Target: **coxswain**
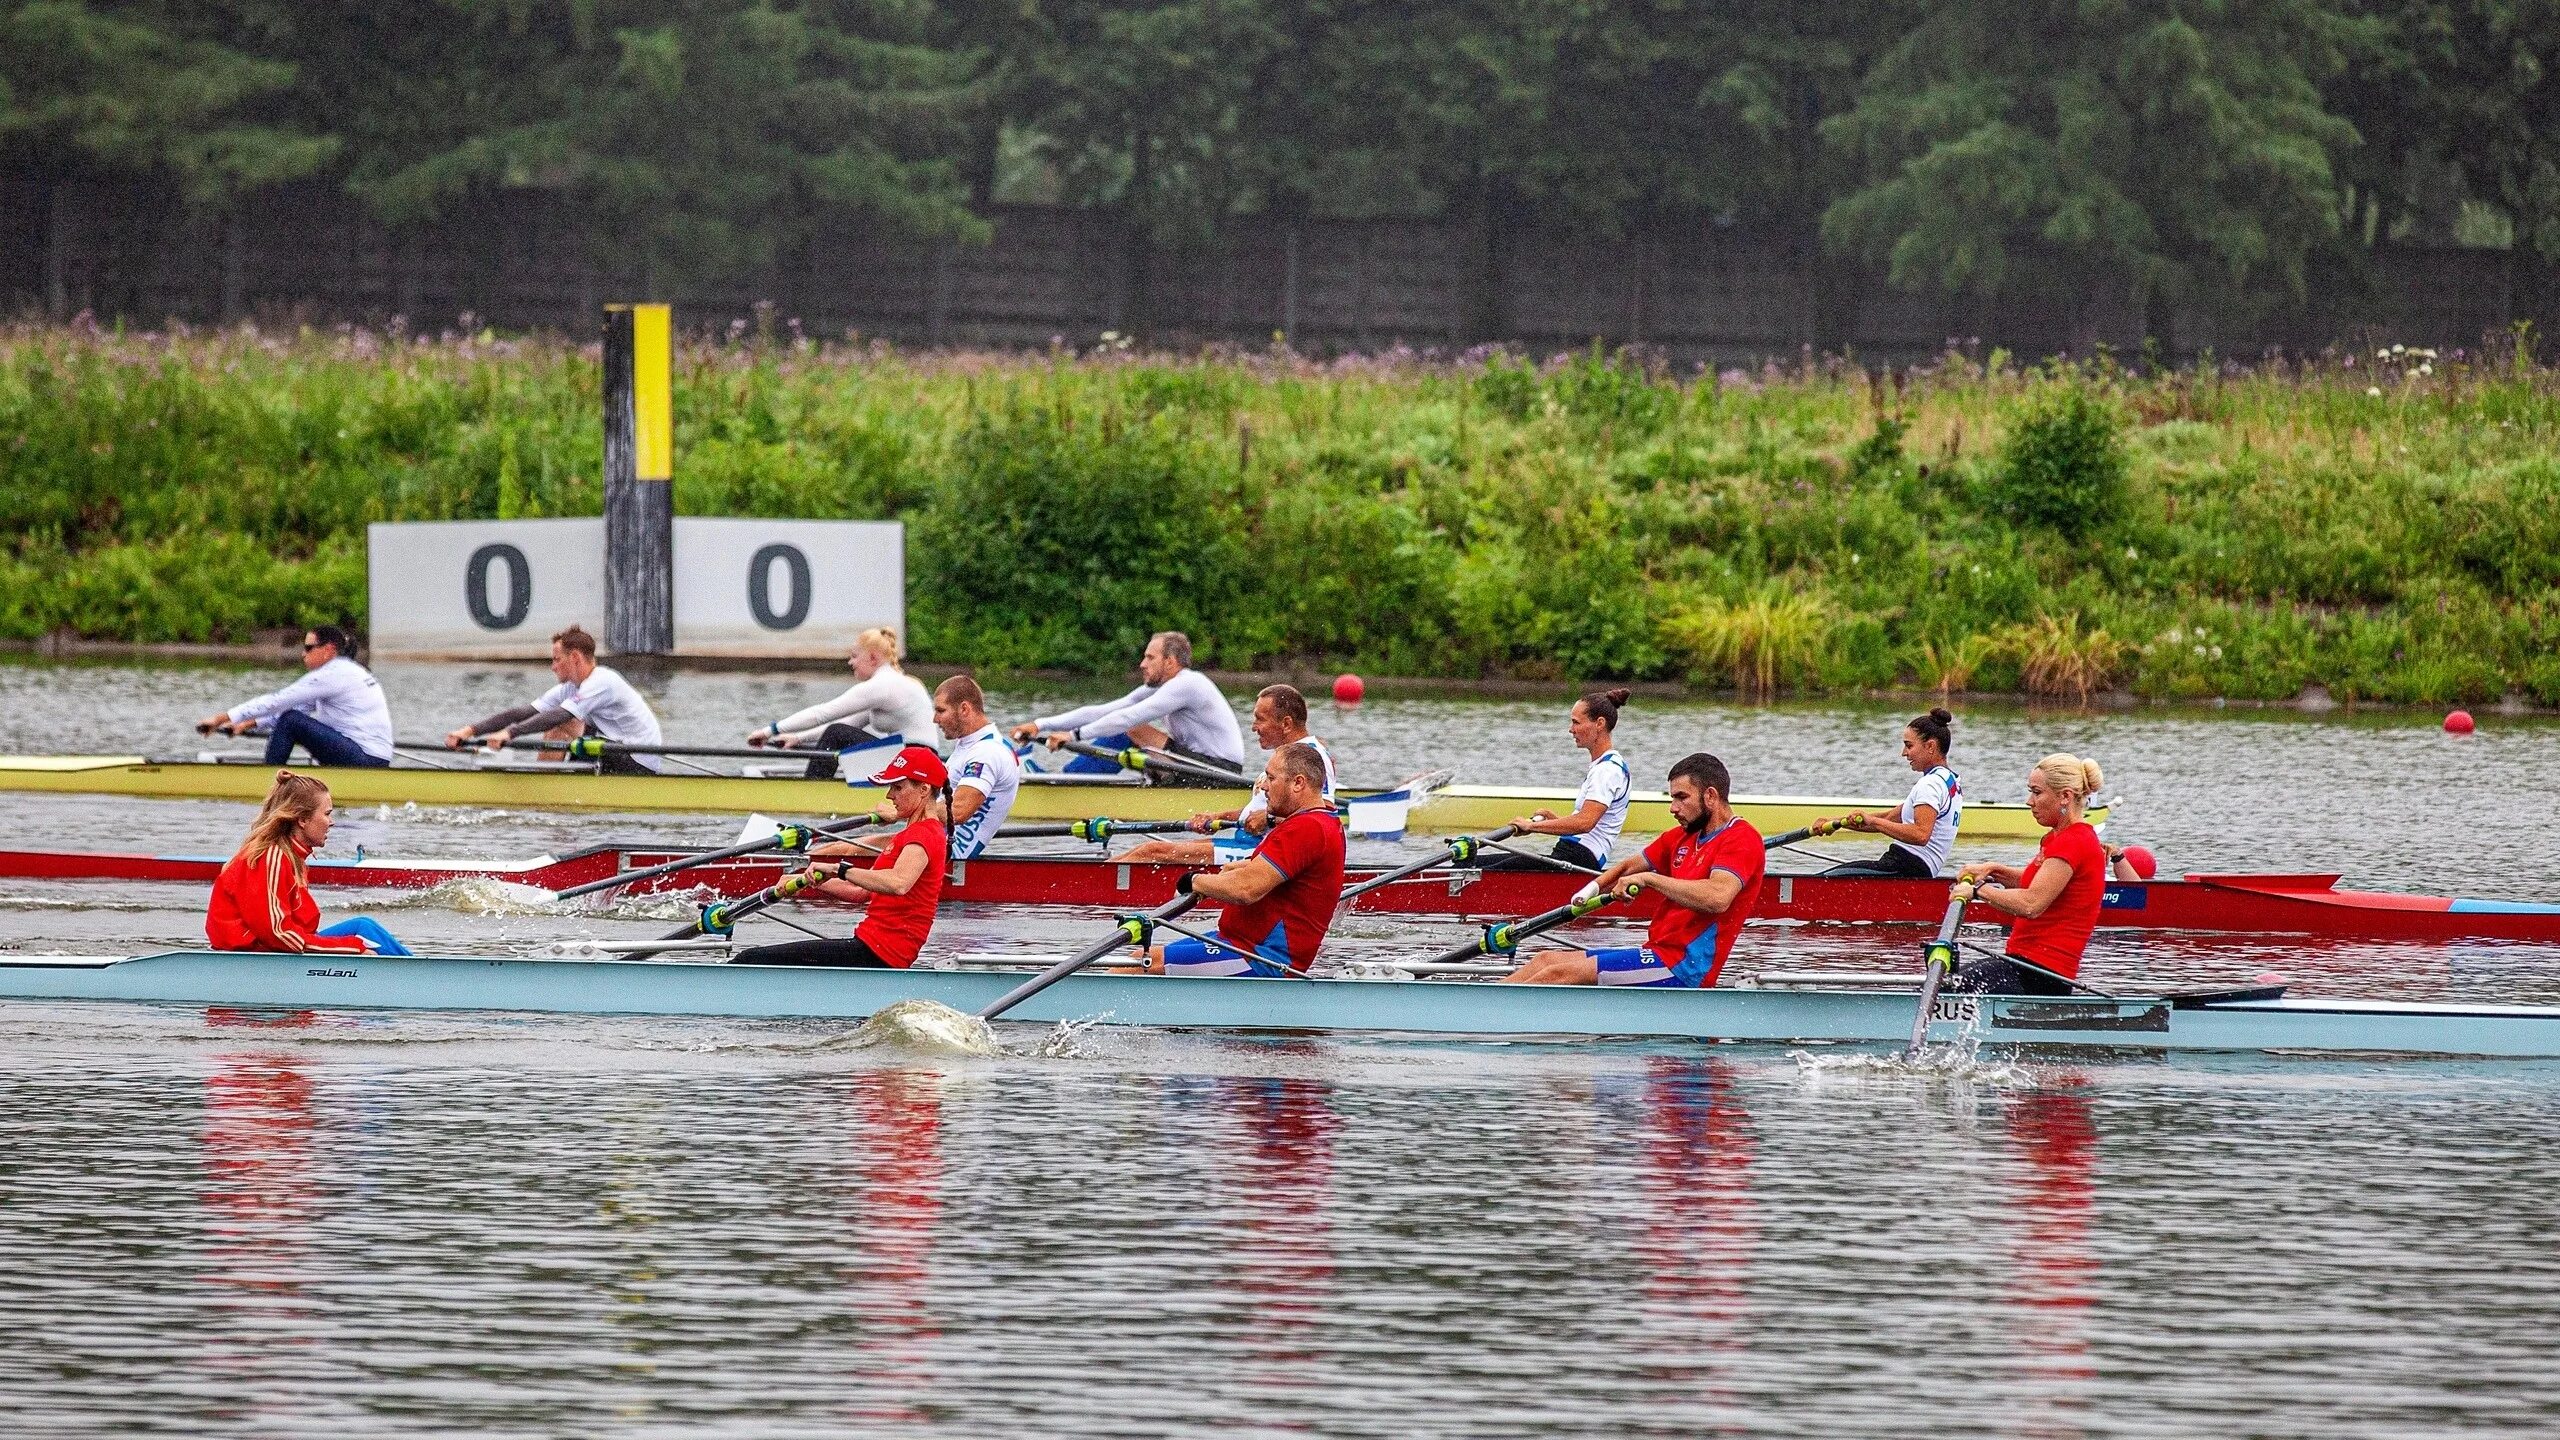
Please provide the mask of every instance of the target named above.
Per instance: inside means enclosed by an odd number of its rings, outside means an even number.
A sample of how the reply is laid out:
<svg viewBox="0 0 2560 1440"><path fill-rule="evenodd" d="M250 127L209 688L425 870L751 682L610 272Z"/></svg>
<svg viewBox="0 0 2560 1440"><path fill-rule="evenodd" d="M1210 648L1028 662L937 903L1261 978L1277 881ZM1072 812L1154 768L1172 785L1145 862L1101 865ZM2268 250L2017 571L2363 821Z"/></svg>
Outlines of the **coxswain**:
<svg viewBox="0 0 2560 1440"><path fill-rule="evenodd" d="M375 676L352 657L356 647L350 632L332 624L306 630L301 647L306 674L284 687L233 706L197 722L198 733L246 734L263 722L268 732L264 763L281 766L288 762L295 746L304 749L318 766L388 767L394 755L394 729L383 690Z"/></svg>
<svg viewBox="0 0 2560 1440"><path fill-rule="evenodd" d="M1309 707L1301 691L1284 683L1268 686L1257 694L1249 725L1257 741L1267 752L1301 742L1314 747L1325 763L1324 796L1328 802L1336 800L1337 780L1328 746L1308 732ZM1235 810L1194 814L1189 825L1195 831L1207 836L1230 824L1257 838L1266 833L1274 821L1258 782L1247 803ZM1157 839L1138 844L1117 858L1132 863L1210 864L1215 858L1215 841Z"/></svg>
<svg viewBox="0 0 2560 1440"><path fill-rule="evenodd" d="M458 727L445 736L446 747L453 750L482 737L487 749L497 752L518 736L539 733L544 739L562 741L590 738L614 744L656 747L662 744L659 722L644 698L615 669L598 664L596 640L590 633L575 624L551 637L551 670L559 683L529 704L498 712L474 724ZM618 775L652 775L662 769L659 755L609 751L601 758L602 773Z"/></svg>
<svg viewBox="0 0 2560 1440"><path fill-rule="evenodd" d="M1615 862L1584 892L1632 899L1642 889L1658 893L1662 902L1641 947L1545 951L1530 956L1506 981L1520 983L1711 988L1756 902L1765 869L1765 847L1759 832L1731 810L1728 768L1715 756L1695 752L1673 766L1668 777L1669 808L1676 827L1657 836L1643 851Z"/></svg>
<svg viewBox="0 0 2560 1440"><path fill-rule="evenodd" d="M1902 756L1918 777L1902 804L1895 811L1859 812L1816 822L1815 833L1825 835L1844 830L1881 835L1890 843L1876 859L1839 864L1821 873L1836 876L1938 877L1949 859L1960 826L1961 788L1958 775L1948 764L1952 716L1944 708L1936 708L1909 721L1902 733Z"/></svg>
<svg viewBox="0 0 2560 1440"><path fill-rule="evenodd" d="M929 936L949 863L949 833L935 813L950 781L944 762L928 746L905 746L878 777L887 785L887 801L904 825L865 866L855 856L813 860L804 873L810 885L800 893L867 903L867 913L850 938L817 939L753 948L736 954L730 963L907 969L913 964Z"/></svg>
<svg viewBox="0 0 2560 1440"><path fill-rule="evenodd" d="M1975 993L2057 995L2071 992L2102 907L2111 857L2119 879L2140 879L2120 850L2111 853L2084 817L2085 805L2104 783L2098 763L2063 752L2044 757L2027 775L2029 812L2046 830L2035 859L2023 868L1986 862L1967 865L1958 874L1959 881L1978 886L1976 900L2012 922L2003 956L1979 958L1962 964L1948 982L1950 989Z"/></svg>
<svg viewBox="0 0 2560 1440"><path fill-rule="evenodd" d="M1584 695L1571 709L1568 726L1570 736L1589 758L1573 814L1561 816L1543 807L1510 822L1523 835L1556 837L1549 855L1496 854L1481 861L1484 869L1554 868L1552 861L1589 872L1605 868L1624 825L1632 787L1628 764L1614 747L1614 727L1632 692L1621 688Z"/></svg>
<svg viewBox="0 0 2560 1440"><path fill-rule="evenodd" d="M1157 632L1146 645L1139 667L1141 685L1119 699L1036 719L1013 728L1012 738L1018 742L1040 736L1054 752L1071 739L1112 747L1158 748L1174 755L1230 771L1242 771L1245 761L1242 737L1231 706L1209 677L1190 667L1192 644L1182 632ZM1149 777L1165 784L1194 785L1220 783L1170 771L1150 771Z"/></svg>
<svg viewBox="0 0 2560 1440"><path fill-rule="evenodd" d="M281 769L241 848L225 863L212 889L205 930L213 950L407 956L412 953L375 920L358 916L323 927L307 879L307 857L327 842L334 821L333 800L327 785L313 777Z"/></svg>
<svg viewBox="0 0 2560 1440"><path fill-rule="evenodd" d="M1181 888L1224 905L1213 940L1185 937L1157 947L1148 954L1147 969L1173 976L1249 976L1278 978L1305 974L1320 949L1340 900L1346 853L1343 825L1324 791L1328 767L1321 752L1310 743L1296 742L1277 748L1268 759L1261 784L1274 820L1254 854L1217 870L1183 875Z"/></svg>
<svg viewBox="0 0 2560 1440"><path fill-rule="evenodd" d="M938 748L933 701L921 682L901 669L899 636L889 627L874 627L858 634L848 662L856 683L834 699L805 708L746 734L747 745L823 751L808 761L806 778L831 779L838 775L838 751L883 739Z"/></svg>

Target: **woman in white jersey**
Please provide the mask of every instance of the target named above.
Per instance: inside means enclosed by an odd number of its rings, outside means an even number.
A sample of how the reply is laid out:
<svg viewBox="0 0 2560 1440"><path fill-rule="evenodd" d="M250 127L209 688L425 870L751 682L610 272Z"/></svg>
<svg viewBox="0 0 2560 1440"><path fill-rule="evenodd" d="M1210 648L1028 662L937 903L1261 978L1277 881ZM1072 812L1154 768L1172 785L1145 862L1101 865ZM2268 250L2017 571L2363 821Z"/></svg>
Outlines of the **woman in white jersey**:
<svg viewBox="0 0 2560 1440"><path fill-rule="evenodd" d="M837 751L878 739L941 749L942 738L935 724L932 698L921 682L902 671L898 635L887 627L875 627L858 635L848 662L857 683L832 700L805 708L746 735L748 745L824 751L807 763L807 778L835 779L838 769Z"/></svg>
<svg viewBox="0 0 2560 1440"><path fill-rule="evenodd" d="M1818 835L1847 830L1881 835L1890 842L1877 859L1842 864L1823 872L1830 875L1935 878L1944 872L1957 835L1962 801L1959 777L1948 764L1952 715L1941 707L1908 722L1902 734L1902 755L1918 777L1903 803L1894 811L1856 813L1816 823Z"/></svg>
<svg viewBox="0 0 2560 1440"><path fill-rule="evenodd" d="M1605 868L1624 824L1632 786L1628 766L1613 744L1615 722L1632 692L1621 688L1584 695L1571 709L1568 730L1574 742L1586 751L1589 761L1573 813L1560 816L1544 807L1511 822L1522 836L1556 836L1549 857L1503 855L1487 860L1485 868L1552 868L1552 861L1593 872Z"/></svg>

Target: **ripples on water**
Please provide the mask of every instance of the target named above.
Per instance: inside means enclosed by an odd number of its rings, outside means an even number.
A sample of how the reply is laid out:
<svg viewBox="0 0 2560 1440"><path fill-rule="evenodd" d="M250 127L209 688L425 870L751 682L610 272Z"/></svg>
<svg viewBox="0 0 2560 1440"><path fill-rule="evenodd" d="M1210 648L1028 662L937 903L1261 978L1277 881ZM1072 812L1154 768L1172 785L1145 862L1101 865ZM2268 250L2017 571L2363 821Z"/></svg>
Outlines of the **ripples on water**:
<svg viewBox="0 0 2560 1440"><path fill-rule="evenodd" d="M848 1047L849 1026L731 1021L283 1013L0 1004L0 1431L32 1433L1017 1433L1626 1434L2410 1435L2560 1432L2547 1357L2560 1321L2560 1065L1956 1056L1925 1076L1820 1048L1236 1039L1086 1027L998 1026L1006 1054L971 1058ZM2491 895L2560 896L2560 840L2517 776L2547 772L2553 729L2508 723L2460 744L2412 722L2001 713L1969 716L1958 749L1974 794L2013 798L2023 766L2054 747L2098 755L2133 801L2120 830L2159 846L2170 868L2343 868L2363 881ZM2358 946L2110 935L2095 950L2091 978L2131 987L2227 983L2275 968L2322 992L2560 1000L2560 958L2544 946ZM1620 739L1646 766L1701 745L1725 755L1749 789L1892 792L1896 711L1636 704ZM280 674L0 666L0 749L46 749L83 730L116 747L195 749L182 724ZM1473 778L1572 778L1556 704L1406 701L1319 715L1355 775L1450 763ZM406 811L349 812L332 851L522 858L607 838L720 844L735 819ZM117 952L197 942L201 887L0 882L0 945ZM413 900L388 918L414 942L480 951L661 933L690 914L682 897L519 913L460 891ZM0 796L15 843L220 853L236 843L247 806ZM828 677L680 676L655 684L673 732L716 740L836 688ZM413 733L524 698L532 667L384 667ZM1908 967L1918 935L1755 926L1740 968ZM1053 954L1109 925L1109 911L947 911L937 945ZM1464 938L1464 925L1354 916L1338 934L1346 954Z"/></svg>

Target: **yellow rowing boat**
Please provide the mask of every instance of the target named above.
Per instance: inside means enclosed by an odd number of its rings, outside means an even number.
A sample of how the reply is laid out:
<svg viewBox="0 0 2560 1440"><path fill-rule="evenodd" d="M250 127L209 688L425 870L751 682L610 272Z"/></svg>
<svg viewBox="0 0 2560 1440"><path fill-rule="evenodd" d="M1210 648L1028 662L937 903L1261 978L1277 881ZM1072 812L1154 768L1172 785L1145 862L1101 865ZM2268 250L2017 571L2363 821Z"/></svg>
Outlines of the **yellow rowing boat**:
<svg viewBox="0 0 2560 1440"><path fill-rule="evenodd" d="M409 804L535 810L749 813L818 817L867 811L879 800L877 788L795 777L671 773L652 776L599 775L581 767L555 764L481 764L458 758L450 768L405 763L386 768L305 767L326 778L339 805ZM246 801L262 800L272 784L273 768L247 761L131 756L0 756L0 792L46 792ZM1102 814L1124 819L1184 819L1199 811L1235 809L1247 798L1243 789L1149 785L1133 775L1027 775L1012 815L1021 820L1073 820ZM1442 785L1414 792L1408 824L1415 830L1452 833L1485 832L1538 807L1569 813L1575 792L1563 788ZM1766 834L1797 828L1827 815L1892 808L1894 800L1748 795L1736 797L1735 810ZM2025 839L2041 834L2022 804L1975 802L1965 804L1959 832L1968 839ZM1669 828L1668 797L1660 792L1637 792L1630 801L1626 832L1647 836ZM2105 820L2104 806L2090 810L2092 823ZM1393 793L1353 790L1353 796Z"/></svg>

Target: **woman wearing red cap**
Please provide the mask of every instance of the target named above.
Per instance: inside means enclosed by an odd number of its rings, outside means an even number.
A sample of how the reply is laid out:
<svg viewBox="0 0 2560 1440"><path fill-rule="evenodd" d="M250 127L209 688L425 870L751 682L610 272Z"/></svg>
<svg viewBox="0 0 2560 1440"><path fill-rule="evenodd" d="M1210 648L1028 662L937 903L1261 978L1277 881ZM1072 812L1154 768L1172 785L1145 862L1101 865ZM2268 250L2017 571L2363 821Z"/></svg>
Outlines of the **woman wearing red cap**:
<svg viewBox="0 0 2560 1440"><path fill-rule="evenodd" d="M805 891L868 904L868 912L850 939L818 939L750 949L734 956L731 963L888 968L912 966L929 934L948 865L948 836L934 806L937 797L947 799L948 774L941 760L925 746L909 745L877 776L887 787L887 802L903 825L866 868L843 858L815 860L806 872L816 884Z"/></svg>

